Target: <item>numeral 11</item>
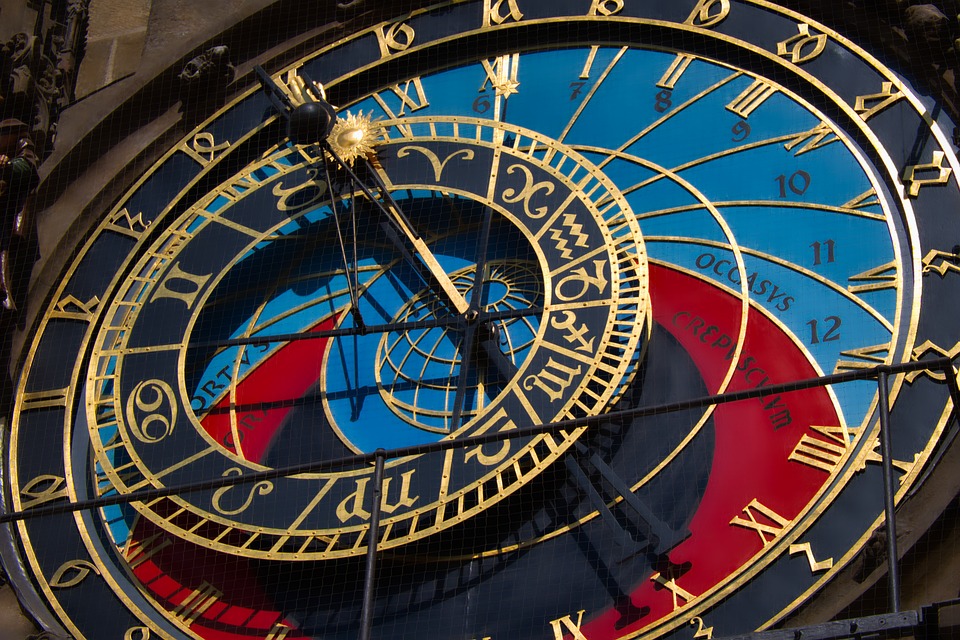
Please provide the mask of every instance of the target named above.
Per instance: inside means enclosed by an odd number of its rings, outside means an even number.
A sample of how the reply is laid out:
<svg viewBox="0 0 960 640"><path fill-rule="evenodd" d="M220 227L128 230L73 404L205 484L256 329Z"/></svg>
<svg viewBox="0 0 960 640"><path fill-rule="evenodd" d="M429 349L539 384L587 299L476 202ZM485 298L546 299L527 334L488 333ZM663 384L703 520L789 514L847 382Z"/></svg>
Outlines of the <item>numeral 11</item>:
<svg viewBox="0 0 960 640"><path fill-rule="evenodd" d="M814 255L814 259L813 266L822 265L822 248L826 247L826 263L833 263L835 260L835 241L828 239L822 243L820 242L815 242L810 245L813 249Z"/></svg>

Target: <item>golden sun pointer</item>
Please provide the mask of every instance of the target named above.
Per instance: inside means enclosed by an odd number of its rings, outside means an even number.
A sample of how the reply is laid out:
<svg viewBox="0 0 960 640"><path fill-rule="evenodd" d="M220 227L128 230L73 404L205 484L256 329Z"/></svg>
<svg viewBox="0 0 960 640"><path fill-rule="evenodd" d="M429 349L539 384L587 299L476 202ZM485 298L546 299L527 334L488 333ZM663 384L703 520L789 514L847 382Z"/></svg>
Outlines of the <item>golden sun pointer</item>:
<svg viewBox="0 0 960 640"><path fill-rule="evenodd" d="M346 117L338 118L327 140L330 147L342 161L352 166L355 160L360 157L372 154L378 138L381 134L382 130L379 124L372 119L371 115L365 115L362 111L355 115L348 112Z"/></svg>

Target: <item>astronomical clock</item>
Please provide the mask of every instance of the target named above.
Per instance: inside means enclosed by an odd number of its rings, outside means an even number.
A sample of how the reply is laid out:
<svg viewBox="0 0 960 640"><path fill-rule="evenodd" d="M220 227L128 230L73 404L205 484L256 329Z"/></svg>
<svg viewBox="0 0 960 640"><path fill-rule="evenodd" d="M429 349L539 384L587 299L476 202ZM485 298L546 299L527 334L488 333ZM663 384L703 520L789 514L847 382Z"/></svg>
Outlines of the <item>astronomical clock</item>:
<svg viewBox="0 0 960 640"><path fill-rule="evenodd" d="M376 545L376 578L369 610L373 637L466 640L708 638L770 627L813 597L859 552L883 519L877 384L873 379L784 391L784 383L953 354L960 337L953 315L960 297L957 159L947 136L954 124L904 80L850 40L809 18L761 0L465 0L437 4L352 33L265 72L155 159L82 237L44 306L16 384L16 406L3 457L3 509L20 515L5 531L4 567L35 618L78 639L342 639L360 634L366 557ZM898 500L918 486L939 450L953 408L942 371L892 375L889 390ZM767 388L772 392L730 403L720 395Z"/></svg>

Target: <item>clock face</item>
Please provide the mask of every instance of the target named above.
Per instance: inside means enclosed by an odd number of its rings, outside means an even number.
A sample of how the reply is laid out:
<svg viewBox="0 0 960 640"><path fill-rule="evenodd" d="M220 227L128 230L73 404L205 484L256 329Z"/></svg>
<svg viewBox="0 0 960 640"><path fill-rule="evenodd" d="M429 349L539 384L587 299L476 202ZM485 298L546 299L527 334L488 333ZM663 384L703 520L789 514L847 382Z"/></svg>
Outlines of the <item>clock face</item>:
<svg viewBox="0 0 960 640"><path fill-rule="evenodd" d="M82 244L50 301L21 374L4 475L6 509L28 515L9 530L5 564L40 620L80 638L354 638L359 631L365 557L373 535L379 543L373 634L393 637L605 639L729 635L769 626L808 599L855 556L882 518L876 382L860 381L691 408L685 401L954 352L959 330L938 320L957 303L956 233L946 216L960 201L948 123L898 78L846 39L798 15L758 1L487 0L444 4L355 34L306 57L271 80L295 104L325 94L339 115L326 147L291 144L267 95L252 89L220 110L161 157L110 210ZM951 413L943 373L892 378L891 397L899 497L916 485ZM134 498L74 513L29 517L32 508L134 494ZM371 529L377 450L386 450L379 527Z"/></svg>

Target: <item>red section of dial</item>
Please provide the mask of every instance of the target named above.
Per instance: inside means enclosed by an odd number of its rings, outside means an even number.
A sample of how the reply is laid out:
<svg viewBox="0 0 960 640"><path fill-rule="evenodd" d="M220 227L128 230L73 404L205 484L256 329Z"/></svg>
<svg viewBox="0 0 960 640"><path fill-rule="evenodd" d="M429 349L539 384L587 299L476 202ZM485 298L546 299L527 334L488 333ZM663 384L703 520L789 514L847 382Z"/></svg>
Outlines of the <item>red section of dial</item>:
<svg viewBox="0 0 960 640"><path fill-rule="evenodd" d="M649 613L629 627L616 628L621 615L611 609L583 626L583 633L592 640L612 640L656 621L714 586L746 564L774 538L777 530L800 513L829 477L829 472L788 458L804 436L828 442L828 437L810 427L837 427L841 424L831 397L825 389L812 389L717 406L714 414L715 448L710 478L700 504L689 526L692 535L668 554L672 563L690 567L678 576L653 576L632 593L632 602L639 607L649 607ZM670 331L691 356L711 393L717 393L732 364L736 369L726 391L736 391L818 376L818 372L790 336L760 311L750 308L740 357L733 363L742 317L742 301L707 281L662 266L650 265L650 279L654 319Z"/></svg>
<svg viewBox="0 0 960 640"><path fill-rule="evenodd" d="M237 385L235 404L237 408L236 421L243 458L253 462L260 462L287 414L293 407L291 402L303 397L319 378L322 361L329 339L291 341L266 357ZM231 426L230 398L227 394L202 418L201 425L221 446L236 454ZM309 333L328 330L335 326L336 317L332 317L309 329Z"/></svg>

